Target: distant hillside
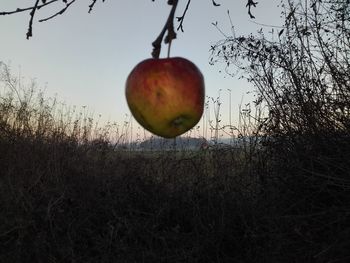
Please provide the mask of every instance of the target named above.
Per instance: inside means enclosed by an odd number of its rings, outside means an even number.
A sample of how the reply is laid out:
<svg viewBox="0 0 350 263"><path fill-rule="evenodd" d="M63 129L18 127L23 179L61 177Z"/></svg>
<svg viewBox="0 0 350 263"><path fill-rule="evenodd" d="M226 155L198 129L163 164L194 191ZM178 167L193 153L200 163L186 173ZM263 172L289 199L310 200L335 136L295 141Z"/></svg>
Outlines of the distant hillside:
<svg viewBox="0 0 350 263"><path fill-rule="evenodd" d="M175 142L174 139L167 139L159 137L152 137L144 141L140 141L129 143L119 144L117 149L122 150L130 149L135 150L152 150L156 151L161 150L174 150L174 143L176 143L176 150L199 150L207 147L214 148L231 148L229 147L239 148L251 143L255 144L256 142L262 140L255 137L228 138L218 138L216 142L214 139L210 140L206 140L205 138L177 137Z"/></svg>
<svg viewBox="0 0 350 263"><path fill-rule="evenodd" d="M191 138L177 137L176 140L173 139L155 138L154 137L140 143L138 147L139 148L145 150L169 150L174 149L174 145L176 144L176 148L178 149L182 149L195 150L200 149L203 145L207 145L208 143L206 139L204 138Z"/></svg>

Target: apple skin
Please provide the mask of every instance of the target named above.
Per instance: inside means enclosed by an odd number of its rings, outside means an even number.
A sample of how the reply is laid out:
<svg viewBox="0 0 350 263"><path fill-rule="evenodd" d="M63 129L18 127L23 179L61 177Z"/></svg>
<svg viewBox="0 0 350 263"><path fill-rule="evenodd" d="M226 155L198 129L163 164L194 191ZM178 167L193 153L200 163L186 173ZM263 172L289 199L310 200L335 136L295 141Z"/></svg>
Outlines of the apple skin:
<svg viewBox="0 0 350 263"><path fill-rule="evenodd" d="M128 105L135 119L147 130L159 136L166 138L173 138L184 133L194 127L199 121L203 113L205 93L204 80L203 76L199 69L189 60L179 57L171 57L173 58L155 59L147 59L141 62L132 70L127 79L125 92Z"/></svg>

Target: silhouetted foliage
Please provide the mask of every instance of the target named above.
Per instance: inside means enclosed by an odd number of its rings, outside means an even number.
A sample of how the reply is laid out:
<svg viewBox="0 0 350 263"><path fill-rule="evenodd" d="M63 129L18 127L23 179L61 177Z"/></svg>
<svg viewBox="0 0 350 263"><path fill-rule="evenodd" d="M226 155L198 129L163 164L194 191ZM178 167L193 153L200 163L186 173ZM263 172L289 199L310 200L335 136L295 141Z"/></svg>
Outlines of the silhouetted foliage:
<svg viewBox="0 0 350 263"><path fill-rule="evenodd" d="M350 100L349 95L350 77L349 68L350 38L349 3L342 1L332 1L325 3L315 0L309 2L310 6L303 6L301 2L289 1L285 7L285 11L281 14L285 15L285 25L278 33L277 40L268 40L262 30L256 35L233 37L225 39L217 44L212 51L211 62L224 61L230 69L230 65L235 66L244 71L244 77L257 88L258 96L255 104L265 103L269 112L265 124L266 132L273 131L273 135L294 134L324 134L330 137L339 133L348 133L350 128Z"/></svg>
<svg viewBox="0 0 350 263"><path fill-rule="evenodd" d="M331 260L342 262L349 260L349 253L341 249L349 245L349 241L344 238L344 233L349 233L350 226L348 216L350 208L350 2L337 0L325 1L316 0L306 1L282 1L284 25L276 31L272 29L272 35L269 39L261 29L257 34L228 37L217 43L212 49L211 63L225 62L227 72L234 75L240 72L256 89L255 105L265 108L265 117L260 119L260 127L265 137L263 150L268 158L271 169L269 173L264 175L266 185L277 185L270 194L276 194L275 206L285 209L281 216L286 216L298 222L298 216L303 217L304 226L297 230L303 238L309 235L313 244L327 244L329 250L315 253L316 263ZM300 243L293 248L297 254Z"/></svg>

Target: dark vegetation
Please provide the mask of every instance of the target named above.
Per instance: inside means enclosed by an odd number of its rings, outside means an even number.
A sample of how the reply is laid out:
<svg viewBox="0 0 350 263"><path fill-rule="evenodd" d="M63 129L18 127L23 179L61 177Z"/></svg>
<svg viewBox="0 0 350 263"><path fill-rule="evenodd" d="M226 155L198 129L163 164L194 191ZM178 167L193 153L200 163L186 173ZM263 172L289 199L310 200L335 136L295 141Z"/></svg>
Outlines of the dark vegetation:
<svg viewBox="0 0 350 263"><path fill-rule="evenodd" d="M0 262L323 262L350 262L350 57L349 1L310 1L308 8L288 2L284 5L286 22L284 28L278 31L277 41L268 40L263 34L226 38L213 47L213 61L222 61L240 68L257 89L256 105L262 113L254 117L246 108L240 113L243 121L239 127L228 127L242 142L236 147L219 147L215 145L203 150L187 152L181 149L162 151L152 154L120 148L124 130L113 131L116 127L112 125L99 129L88 114L76 112L52 99L47 99L31 85L22 89L19 78L13 77L8 66L1 64L0 136ZM228 128L218 122L211 127L219 130Z"/></svg>
<svg viewBox="0 0 350 263"><path fill-rule="evenodd" d="M17 78L12 76L9 67L2 63L2 82L4 89L1 98L0 159L1 163L0 178L0 262L203 262L258 259L263 250L264 245L253 229L247 231L262 219L255 218L254 211L258 208L257 197L259 190L256 178L248 173L252 170L246 161L245 150L231 149L217 152L214 148L203 151L157 151L153 155L143 152L130 151L108 143L108 129L96 130L87 116L67 109L56 101L47 99L33 89L34 85L21 89Z"/></svg>

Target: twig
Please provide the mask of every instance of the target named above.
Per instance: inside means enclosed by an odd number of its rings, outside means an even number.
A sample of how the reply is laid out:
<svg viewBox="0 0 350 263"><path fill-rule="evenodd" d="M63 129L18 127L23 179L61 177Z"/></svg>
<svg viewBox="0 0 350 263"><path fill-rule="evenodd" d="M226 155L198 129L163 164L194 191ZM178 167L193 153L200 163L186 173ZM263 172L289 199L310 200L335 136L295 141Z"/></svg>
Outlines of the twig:
<svg viewBox="0 0 350 263"><path fill-rule="evenodd" d="M173 21L174 21L174 17L178 2L178 0L169 0L167 4L172 5L172 9L171 10L168 18L161 32L154 42L152 44L153 48L152 55L153 58L159 58L160 53L161 49L161 43L163 39L166 32L167 31L169 32L165 38L165 42L166 44L171 42L172 40L176 38L176 33L175 33Z"/></svg>
<svg viewBox="0 0 350 263"><path fill-rule="evenodd" d="M92 0L92 2L89 6L89 10L88 13L90 13L93 9L93 8L95 5L97 1L98 0Z"/></svg>
<svg viewBox="0 0 350 263"><path fill-rule="evenodd" d="M177 21L180 22L178 27L177 28L178 31L179 29L183 32L184 32L183 27L183 22L186 14L188 10L189 6L191 2L191 0L188 0L187 4L182 16L181 17L177 17Z"/></svg>
<svg viewBox="0 0 350 263"><path fill-rule="evenodd" d="M92 13L90 12L94 9L93 8L95 5L97 1L98 0L92 0L92 2L89 6L89 10L88 13ZM102 0L102 2L105 2L105 0Z"/></svg>
<svg viewBox="0 0 350 263"><path fill-rule="evenodd" d="M284 29L286 27L284 26L279 26L268 24L259 23L252 20L251 20L248 22L254 23L254 24L266 27L273 28L280 28Z"/></svg>
<svg viewBox="0 0 350 263"><path fill-rule="evenodd" d="M176 34L174 28L174 17L178 1L179 0L168 0L168 4L172 6L169 16L165 25L160 34L157 38L152 44L154 48L152 54L153 58L159 58L161 47L161 43L165 34L168 30L168 34L165 39L165 43L169 43L176 38ZM17 10L0 12L0 16L3 15L9 15L23 12L31 10L30 14L30 18L28 30L26 35L28 40L32 36L33 26L33 22L36 10L38 10L46 6L59 1L58 0L42 1L42 4L38 4L40 0L35 0L35 3L33 7L19 8L15 9ZM64 13L68 9L70 5L77 1L73 0L67 4L67 0L59 0L64 2L66 6L58 12L54 14L49 17L39 20L39 22L44 22ZM183 22L189 7L191 0L188 0L186 7L182 16L176 18L180 23L176 30L180 29L183 33ZM255 7L259 3L252 0L247 0L248 13L251 19L255 18L251 12L251 7ZM98 0L93 0L89 6L89 13L92 11L97 1ZM212 0L213 6L221 6L213 0ZM105 3L105 0L101 1ZM153 2L156 0L152 0Z"/></svg>
<svg viewBox="0 0 350 263"><path fill-rule="evenodd" d="M71 2L67 3L66 2L66 7L65 7L58 12L46 18L38 20L40 21L38 22L44 22L49 20L59 15L61 15L68 9L70 5L74 3L77 0L72 0Z"/></svg>
<svg viewBox="0 0 350 263"><path fill-rule="evenodd" d="M30 13L30 18L28 30L26 34L27 39L29 39L32 35L32 29L33 21L35 14L35 12L38 6L39 2L39 0L36 0L36 2Z"/></svg>
<svg viewBox="0 0 350 263"><path fill-rule="evenodd" d="M10 11L0 12L0 15L9 15L22 12L28 11L33 9L34 7L33 5L32 7L22 8L17 8L16 10L12 11ZM39 6L38 4L36 9L39 9L43 7L58 1L59 0L52 0L50 1L40 5Z"/></svg>
<svg viewBox="0 0 350 263"><path fill-rule="evenodd" d="M42 1L41 0L42 4L39 4L40 0L35 0L35 2L34 6L23 8L17 8L16 10L10 11L6 11L0 12L0 16L3 15L10 15L27 11L30 11L30 18L29 23L28 30L26 34L27 39L29 39L33 34L33 24L34 18L36 11L44 7L59 1L61 1L67 5L62 9L54 14L46 18L38 20L41 22L47 21L59 15L61 15L77 0L71 0L68 4L68 0L58 0ZM91 12L97 1L98 0L92 0L92 2L89 6L89 13ZM103 3L106 0L102 0Z"/></svg>
<svg viewBox="0 0 350 263"><path fill-rule="evenodd" d="M212 1L213 5L215 6L219 6L221 5L217 3L213 0Z"/></svg>
<svg viewBox="0 0 350 263"><path fill-rule="evenodd" d="M253 7L257 7L255 6L259 3L257 2L252 1L254 0L248 0L247 5L246 3L246 7L248 7L248 13L251 19L254 19L255 17L256 16L252 15L251 10L252 5Z"/></svg>

